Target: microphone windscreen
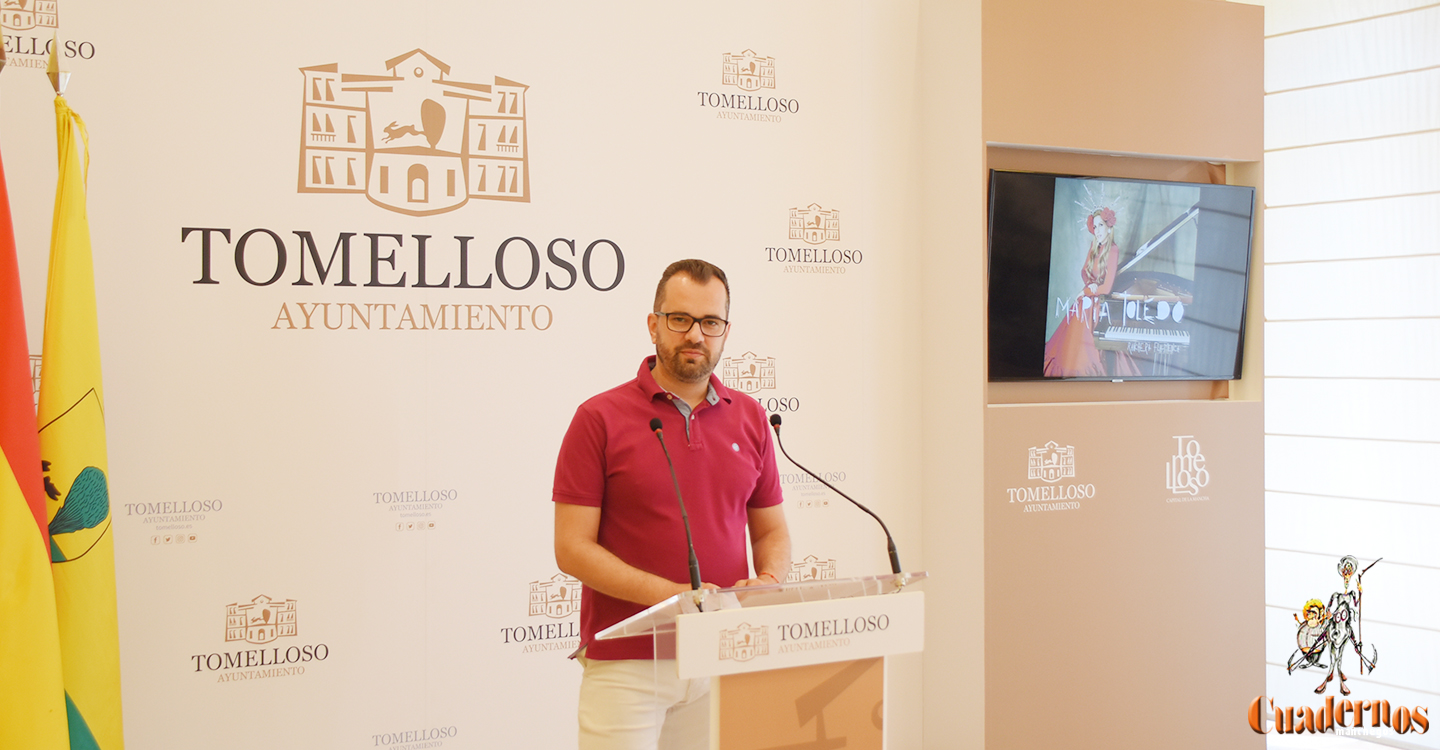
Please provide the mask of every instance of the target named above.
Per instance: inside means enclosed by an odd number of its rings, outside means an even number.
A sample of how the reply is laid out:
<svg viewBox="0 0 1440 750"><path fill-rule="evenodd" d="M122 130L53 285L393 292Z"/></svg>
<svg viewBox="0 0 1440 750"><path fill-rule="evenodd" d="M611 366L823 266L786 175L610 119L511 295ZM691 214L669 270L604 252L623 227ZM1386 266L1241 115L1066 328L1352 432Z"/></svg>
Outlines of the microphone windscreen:
<svg viewBox="0 0 1440 750"><path fill-rule="evenodd" d="M662 421L658 418L652 418L649 423L649 426L652 431L658 431L662 429Z"/></svg>
<svg viewBox="0 0 1440 750"><path fill-rule="evenodd" d="M772 413L769 418L769 422L772 427L778 427L781 425L782 419L780 415L775 413Z"/></svg>

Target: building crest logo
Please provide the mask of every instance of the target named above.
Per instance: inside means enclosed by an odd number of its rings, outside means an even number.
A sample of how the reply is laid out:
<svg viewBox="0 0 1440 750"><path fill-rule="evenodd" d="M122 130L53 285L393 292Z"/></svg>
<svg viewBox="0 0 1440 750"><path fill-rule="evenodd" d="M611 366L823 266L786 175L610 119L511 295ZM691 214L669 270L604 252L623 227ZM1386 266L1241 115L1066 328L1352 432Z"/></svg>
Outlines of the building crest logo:
<svg viewBox="0 0 1440 750"><path fill-rule="evenodd" d="M789 239L802 241L812 245L819 245L828 242L840 240L839 213L836 209L826 210L818 204L813 203L805 207L791 208L789 214Z"/></svg>
<svg viewBox="0 0 1440 750"><path fill-rule="evenodd" d="M226 642L243 641L255 644L267 644L279 638L297 635L297 613L295 600L276 601L266 595L261 595L244 604L232 603L226 606Z"/></svg>
<svg viewBox="0 0 1440 750"><path fill-rule="evenodd" d="M722 359L721 368L721 380L726 387L752 395L762 390L776 388L775 374L776 370L774 357L761 357L748 351L738 357L734 358L727 357Z"/></svg>
<svg viewBox="0 0 1440 750"><path fill-rule="evenodd" d="M748 661L758 656L768 655L768 626L754 627L742 622L737 628L720 631L718 659L742 662Z"/></svg>
<svg viewBox="0 0 1440 750"><path fill-rule="evenodd" d="M377 75L341 72L337 63L301 68L304 77L298 193L362 193L374 204L399 213L418 216L439 214L457 209L471 199L529 202L531 196L528 171L528 132L525 99L527 85L496 76L491 84L450 80L450 66L418 48L384 62L389 74Z"/></svg>
<svg viewBox="0 0 1440 750"><path fill-rule="evenodd" d="M548 580L534 581L529 584L529 616L544 616L554 619L562 619L579 611L581 599L581 585L580 580L559 572Z"/></svg>
<svg viewBox="0 0 1440 750"><path fill-rule="evenodd" d="M0 20L3 20L3 27L10 31L23 31L38 28L58 29L58 3L54 0L4 0L0 5Z"/></svg>
<svg viewBox="0 0 1440 750"><path fill-rule="evenodd" d="M764 88L772 89L776 88L775 67L775 59L771 57L761 57L752 50L747 49L738 54L726 53L722 55L722 84L735 86L749 93Z"/></svg>
<svg viewBox="0 0 1440 750"><path fill-rule="evenodd" d="M1065 478L1072 478L1076 476L1074 446L1060 446L1053 441L1049 441L1043 447L1029 447L1028 468L1027 479L1053 483Z"/></svg>
<svg viewBox="0 0 1440 750"><path fill-rule="evenodd" d="M792 575L791 580L801 581L836 580L836 563L835 559L821 560L812 555L808 555L803 560L792 563Z"/></svg>

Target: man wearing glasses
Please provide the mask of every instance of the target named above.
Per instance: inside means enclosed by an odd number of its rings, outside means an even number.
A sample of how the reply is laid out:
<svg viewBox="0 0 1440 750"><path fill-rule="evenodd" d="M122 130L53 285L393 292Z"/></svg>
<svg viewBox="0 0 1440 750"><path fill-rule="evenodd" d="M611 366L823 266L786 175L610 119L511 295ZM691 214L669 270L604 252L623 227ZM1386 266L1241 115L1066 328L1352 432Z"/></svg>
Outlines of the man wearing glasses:
<svg viewBox="0 0 1440 750"><path fill-rule="evenodd" d="M656 354L643 360L635 379L591 398L578 408L558 455L554 489L556 559L561 570L583 581L581 615L584 674L579 707L581 750L658 747L669 748L708 748L708 679L679 680L673 663L655 662L650 636L594 642L595 633L672 596L690 590L685 532L665 456L649 426L652 419L660 419L688 514L704 586L774 585L784 580L790 567L790 543L771 438L763 408L752 398L727 388L713 374L729 332L729 287L724 271L704 260L673 262L662 275L647 323ZM756 574L751 577L745 542L747 526Z"/></svg>

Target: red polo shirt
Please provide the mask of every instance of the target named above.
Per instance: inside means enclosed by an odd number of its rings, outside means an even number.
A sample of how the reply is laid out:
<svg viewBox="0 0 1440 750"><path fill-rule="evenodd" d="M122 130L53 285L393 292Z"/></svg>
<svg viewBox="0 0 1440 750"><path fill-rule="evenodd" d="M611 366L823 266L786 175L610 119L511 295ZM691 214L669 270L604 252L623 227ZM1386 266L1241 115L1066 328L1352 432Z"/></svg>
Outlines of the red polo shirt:
<svg viewBox="0 0 1440 750"><path fill-rule="evenodd" d="M651 373L654 357L644 360L635 379L587 400L578 408L559 450L552 501L602 508L598 542L630 565L679 583L689 582L685 532L665 456L648 424L652 418L660 418L688 513L702 579L724 587L750 576L746 547L747 509L774 506L783 501L765 411L752 397L728 389L713 374L709 382L718 397L713 404L703 400L687 420L671 400L676 398L657 385ZM639 604L604 595L585 586L582 593L581 624L587 659L653 659L652 640L647 637L592 642L595 633L645 609Z"/></svg>

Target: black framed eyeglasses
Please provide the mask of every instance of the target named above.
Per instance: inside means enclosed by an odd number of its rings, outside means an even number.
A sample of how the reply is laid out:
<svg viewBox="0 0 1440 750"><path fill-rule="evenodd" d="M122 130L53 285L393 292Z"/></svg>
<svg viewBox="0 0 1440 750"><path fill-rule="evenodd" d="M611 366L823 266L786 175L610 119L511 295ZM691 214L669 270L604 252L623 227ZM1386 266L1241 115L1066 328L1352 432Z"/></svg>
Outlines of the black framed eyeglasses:
<svg viewBox="0 0 1440 750"><path fill-rule="evenodd" d="M722 335L727 331L729 322L721 318L711 316L697 318L690 314L681 312L666 313L658 311L652 314L665 318L667 326L670 331L683 334L687 333L698 323L702 334L707 337L717 337Z"/></svg>

